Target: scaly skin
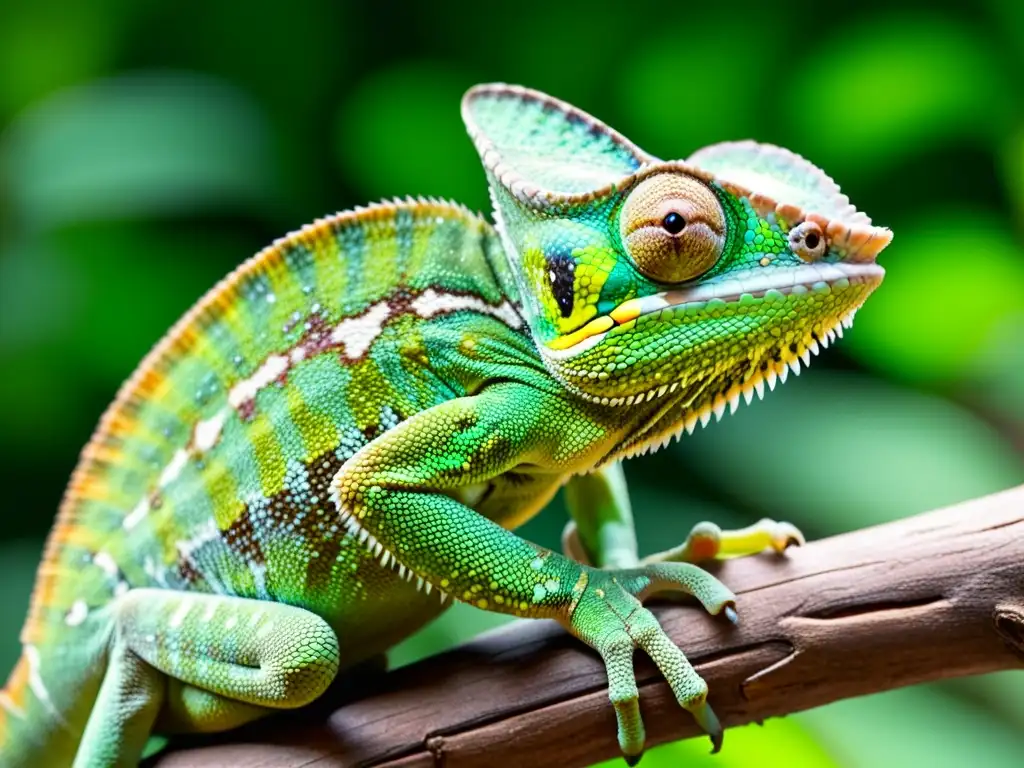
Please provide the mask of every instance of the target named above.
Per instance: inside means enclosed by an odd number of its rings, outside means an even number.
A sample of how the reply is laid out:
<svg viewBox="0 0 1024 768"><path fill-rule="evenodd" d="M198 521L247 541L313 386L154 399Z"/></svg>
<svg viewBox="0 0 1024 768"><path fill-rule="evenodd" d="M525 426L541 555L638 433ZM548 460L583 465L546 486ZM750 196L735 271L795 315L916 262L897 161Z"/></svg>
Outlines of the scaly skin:
<svg viewBox="0 0 1024 768"><path fill-rule="evenodd" d="M269 246L210 291L161 341L122 389L81 457L48 543L22 638L24 653L0 696L0 766L135 765L150 732L221 731L316 698L340 671L377 656L443 610L447 596L493 611L554 619L599 652L606 663L624 756L635 764L645 744L631 657L636 646L651 654L679 699L720 745L721 729L705 700L707 687L641 603L653 591L693 593L711 613L736 618L731 592L692 562L802 542L793 526L766 520L740 532L701 523L685 543L639 561L620 459L653 448L773 386L839 333L884 275L873 260L892 236L856 211L823 172L787 151L750 142L709 146L684 162L662 163L584 113L534 91L499 85L474 88L463 101L463 115L486 169L498 228L452 204L421 200L378 205L319 221ZM565 485L573 521L565 532L566 556L535 546L512 533Z"/></svg>

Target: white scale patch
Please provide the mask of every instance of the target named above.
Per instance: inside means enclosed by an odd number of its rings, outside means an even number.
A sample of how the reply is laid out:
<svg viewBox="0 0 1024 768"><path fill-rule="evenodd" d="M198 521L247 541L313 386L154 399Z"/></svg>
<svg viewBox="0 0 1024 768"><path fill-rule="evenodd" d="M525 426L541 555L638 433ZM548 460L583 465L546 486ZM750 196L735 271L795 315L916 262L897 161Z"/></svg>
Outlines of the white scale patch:
<svg viewBox="0 0 1024 768"><path fill-rule="evenodd" d="M184 598L169 620L168 626L171 628L178 628L184 621L191 609L193 604L191 598Z"/></svg>
<svg viewBox="0 0 1024 768"><path fill-rule="evenodd" d="M23 652L29 667L28 682L30 689L38 701L45 706L55 720L66 728L67 723L57 710L52 701L41 675L41 659L37 648L32 645L24 645Z"/></svg>
<svg viewBox="0 0 1024 768"><path fill-rule="evenodd" d="M471 311L492 316L500 320L506 325L514 329L520 329L523 323L522 318L506 300L496 307L489 304L478 297L473 296L439 293L429 289L412 301L411 306L419 316L426 319L441 313L450 313L460 311Z"/></svg>
<svg viewBox="0 0 1024 768"><path fill-rule="evenodd" d="M202 616L202 622L208 622L212 620L216 612L218 606L218 602L214 600L210 600Z"/></svg>
<svg viewBox="0 0 1024 768"><path fill-rule="evenodd" d="M384 323L391 314L391 309L387 302L381 302L374 305L361 315L343 320L332 330L330 338L333 343L343 346L346 357L354 360L363 356L382 331Z"/></svg>
<svg viewBox="0 0 1024 768"><path fill-rule="evenodd" d="M165 487L175 481L187 464L189 457L188 452L184 449L178 449L173 456L171 461L165 468L161 474L159 480L159 487Z"/></svg>
<svg viewBox="0 0 1024 768"><path fill-rule="evenodd" d="M143 520L150 513L150 504L148 496L144 496L129 514L123 518L122 525L125 530L131 530Z"/></svg>
<svg viewBox="0 0 1024 768"><path fill-rule="evenodd" d="M196 423L193 435L193 445L196 450L204 453L210 450L216 445L220 438L228 413L226 409L220 411L210 418Z"/></svg>
<svg viewBox="0 0 1024 768"><path fill-rule="evenodd" d="M289 358L279 355L270 355L256 372L248 378L240 381L231 388L228 394L228 402L233 408L238 409L248 402L255 398L257 393L286 373L289 367Z"/></svg>
<svg viewBox="0 0 1024 768"><path fill-rule="evenodd" d="M75 601L65 617L65 624L72 627L81 625L86 619L88 615L88 606L84 600L80 599Z"/></svg>
<svg viewBox="0 0 1024 768"><path fill-rule="evenodd" d="M111 555L104 551L99 551L93 557L93 563L102 570L111 578L116 578L121 571Z"/></svg>

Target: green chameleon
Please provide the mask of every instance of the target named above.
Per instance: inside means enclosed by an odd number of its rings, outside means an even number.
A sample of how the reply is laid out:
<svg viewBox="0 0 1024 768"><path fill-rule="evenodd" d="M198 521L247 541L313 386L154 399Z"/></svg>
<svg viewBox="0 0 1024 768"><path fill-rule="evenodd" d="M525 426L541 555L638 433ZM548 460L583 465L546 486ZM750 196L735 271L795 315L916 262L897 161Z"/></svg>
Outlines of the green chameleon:
<svg viewBox="0 0 1024 768"><path fill-rule="evenodd" d="M661 162L587 114L545 95L510 85L484 85L468 91L461 112L484 165L494 206L495 227L453 203L419 199L372 205L318 221L270 245L215 286L163 338L122 388L81 457L47 544L22 638L23 652L0 696L0 765L7 766L127 766L137 764L150 733L218 732L316 699L341 671L372 660L443 611L449 598L508 615L553 618L599 653L606 666L621 748L630 765L640 759L645 741L632 662L635 647L651 655L675 694L719 748L723 731L706 701L707 686L641 602L654 592L690 592L711 612L736 620L733 594L693 561L746 554L803 541L795 527L767 520L738 532L700 523L682 546L639 560L620 459L658 448L772 387L840 334L885 273L874 261L892 236L872 224L822 171L788 150L747 141L712 145L683 161ZM571 515L563 556L525 541L511 531L540 510L563 485Z"/></svg>

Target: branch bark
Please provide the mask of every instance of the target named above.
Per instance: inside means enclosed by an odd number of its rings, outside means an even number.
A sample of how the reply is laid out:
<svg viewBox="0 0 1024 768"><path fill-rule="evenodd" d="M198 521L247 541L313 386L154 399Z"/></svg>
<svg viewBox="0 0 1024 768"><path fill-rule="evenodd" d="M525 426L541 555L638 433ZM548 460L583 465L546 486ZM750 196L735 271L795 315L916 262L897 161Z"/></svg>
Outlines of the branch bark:
<svg viewBox="0 0 1024 768"><path fill-rule="evenodd" d="M727 727L812 708L835 700L945 678L1024 667L1024 485L1012 490L889 524L815 542L781 557L767 555L731 560L717 567L718 575L738 594L739 627L710 618L694 606L664 605L653 608L668 634L683 648L710 685L710 702ZM613 710L608 702L603 668L598 657L552 622L519 623L441 655L387 674L373 686L361 686L361 698L270 720L201 745L167 753L154 763L160 768L203 767L386 766L390 768L471 768L513 763L542 768L583 766L618 755ZM652 664L638 653L636 667L649 746L699 734L690 716L679 708Z"/></svg>

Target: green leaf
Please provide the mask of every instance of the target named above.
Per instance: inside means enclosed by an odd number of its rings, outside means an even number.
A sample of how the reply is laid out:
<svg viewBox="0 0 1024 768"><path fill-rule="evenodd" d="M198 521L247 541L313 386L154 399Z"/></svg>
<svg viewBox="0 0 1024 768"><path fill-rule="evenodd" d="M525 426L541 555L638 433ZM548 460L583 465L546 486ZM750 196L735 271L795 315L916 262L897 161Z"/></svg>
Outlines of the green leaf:
<svg viewBox="0 0 1024 768"><path fill-rule="evenodd" d="M615 126L645 149L659 156L671 158L686 157L701 146L729 139L756 137L763 141L770 140L771 110L758 95L767 82L773 67L773 60L783 48L763 45L757 23L730 26L727 61L721 61L724 52L719 20L708 18L645 32L643 45L631 48L629 56L622 58L612 80L612 93L623 124ZM705 72L713 74L714 87L706 87Z"/></svg>
<svg viewBox="0 0 1024 768"><path fill-rule="evenodd" d="M105 222L72 225L0 251L0 371L0 401L19 404L16 408L0 408L0 433L23 455L52 456L56 435L87 435L105 403L114 397L117 387L180 315L227 271L252 253L258 242L213 230L200 237L187 229L122 222Z"/></svg>
<svg viewBox="0 0 1024 768"><path fill-rule="evenodd" d="M81 3L74 0L41 0L33 3L4 3L0 8L0 112L10 114L55 90L97 76L114 60L119 37L131 17L122 0L94 0L88 3Z"/></svg>
<svg viewBox="0 0 1024 768"><path fill-rule="evenodd" d="M643 757L642 765L647 768L752 768L831 768L839 765L804 726L794 718L779 719L775 717L761 725L754 724L728 729L721 753L711 755L707 738L695 738L668 744L649 750ZM621 768L623 763L620 757L598 764L593 768Z"/></svg>
<svg viewBox="0 0 1024 768"><path fill-rule="evenodd" d="M948 680L937 684L937 688L944 693L955 696L966 702L972 702L1002 721L1011 724L1018 733L1024 734L1024 676L1018 669Z"/></svg>
<svg viewBox="0 0 1024 768"><path fill-rule="evenodd" d="M203 76L181 73L145 73L125 76L63 91L26 111L0 139L0 184L21 223L34 230L69 222L100 218L159 215L266 203L273 185L264 119L241 93L226 84Z"/></svg>
<svg viewBox="0 0 1024 768"><path fill-rule="evenodd" d="M360 189L359 197L373 199L413 196L434 196L451 199L477 209L489 209L483 171L460 118L459 106L462 95L473 83L472 78L442 67L418 62L371 74L362 79L338 110L336 121L336 155L343 171Z"/></svg>
<svg viewBox="0 0 1024 768"><path fill-rule="evenodd" d="M894 244L883 259L887 267L887 277L861 311L844 347L866 364L905 379L931 382L971 376L981 356L988 353L1007 319L1024 315L1024 248L1005 220L983 211L958 208L937 208L918 218L896 226Z"/></svg>
<svg viewBox="0 0 1024 768"><path fill-rule="evenodd" d="M1019 217L1024 217L1024 124L1020 124L1006 140L1001 148L1000 156L1001 164L1000 168L1007 187L1011 195Z"/></svg>
<svg viewBox="0 0 1024 768"><path fill-rule="evenodd" d="M963 409L943 399L888 385L862 376L812 369L770 394L762 404L758 402L680 443L676 456L725 495L735 497L757 513L780 519L789 519L816 534L845 531L887 521L994 492L1024 482L1024 461L994 430Z"/></svg>
<svg viewBox="0 0 1024 768"><path fill-rule="evenodd" d="M786 112L796 147L841 179L849 173L882 172L897 155L922 152L952 137L972 136L987 140L1006 132L1018 91L986 34L974 34L974 27L935 15L890 13L852 23L833 24L814 47L816 56L787 83L787 93L802 94Z"/></svg>

